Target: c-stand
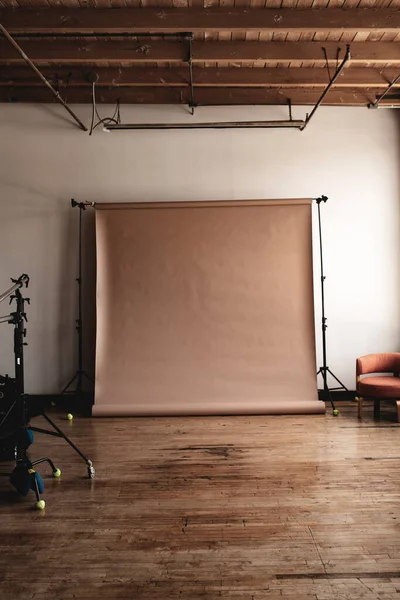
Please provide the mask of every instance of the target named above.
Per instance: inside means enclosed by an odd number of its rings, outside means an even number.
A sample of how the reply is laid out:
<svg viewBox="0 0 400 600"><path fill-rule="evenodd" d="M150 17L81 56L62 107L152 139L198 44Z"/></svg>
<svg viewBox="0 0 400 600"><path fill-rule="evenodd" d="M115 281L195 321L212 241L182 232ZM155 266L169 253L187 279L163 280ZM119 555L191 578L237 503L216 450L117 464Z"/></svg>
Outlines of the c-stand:
<svg viewBox="0 0 400 600"><path fill-rule="evenodd" d="M80 450L58 427L48 416L42 408L33 415L28 396L25 394L24 383L24 351L26 332L25 323L27 319L25 311L25 302L29 303L29 299L22 296L20 288L29 284L29 277L25 274L16 280L11 280L15 283L9 290L0 296L0 302L10 296L10 304L15 298L16 302L16 310L9 315L0 318L0 323L9 323L14 325L14 341L15 377L8 386L10 405L6 407L5 413L0 410L0 433L8 433L12 441L14 449L15 467L12 473L1 473L10 477L12 484L25 496L31 488L35 493L37 509L44 509L45 503L40 497L44 487L42 479L32 467L43 462L48 462L54 477L60 477L61 471L55 467L53 462L47 457L31 461L27 454L27 449L34 439L31 431L63 438L86 463L89 478L94 478L95 471L92 463ZM54 430L49 430L31 426L29 422L32 416L42 416ZM3 401L7 399L7 390Z"/></svg>

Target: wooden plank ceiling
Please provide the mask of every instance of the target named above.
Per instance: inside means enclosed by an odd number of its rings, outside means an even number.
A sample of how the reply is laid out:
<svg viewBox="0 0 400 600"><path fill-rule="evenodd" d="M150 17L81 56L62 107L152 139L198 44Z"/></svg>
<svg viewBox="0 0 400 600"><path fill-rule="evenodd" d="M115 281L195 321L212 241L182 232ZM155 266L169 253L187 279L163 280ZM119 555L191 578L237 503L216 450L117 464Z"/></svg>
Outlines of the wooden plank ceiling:
<svg viewBox="0 0 400 600"><path fill-rule="evenodd" d="M189 57L192 59L194 103L200 105L266 104L314 104L345 55L346 45L350 44L351 59L324 100L324 104L365 106L375 101L400 73L400 0L0 0L0 21L29 57L69 103L91 102L92 89L87 75L97 73L96 93L98 102L167 103L189 103L191 99ZM54 98L5 37L0 37L0 102L53 102ZM400 106L400 78L381 102Z"/></svg>

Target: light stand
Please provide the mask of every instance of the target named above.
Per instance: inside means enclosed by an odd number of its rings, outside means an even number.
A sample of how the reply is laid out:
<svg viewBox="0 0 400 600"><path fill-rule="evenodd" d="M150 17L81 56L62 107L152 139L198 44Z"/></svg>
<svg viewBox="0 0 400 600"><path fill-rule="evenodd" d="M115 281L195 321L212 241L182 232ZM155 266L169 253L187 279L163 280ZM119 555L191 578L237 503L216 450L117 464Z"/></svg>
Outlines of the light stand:
<svg viewBox="0 0 400 600"><path fill-rule="evenodd" d="M329 199L323 195L316 199L318 214L319 236L320 255L321 277L321 293L322 315L322 339L323 365L317 370L317 376L321 373L323 380L324 387L323 389L324 401L329 400L332 407L334 416L338 416L339 412L335 407L331 394L331 391L343 390L348 391L346 387L336 376L327 365L327 350L326 339L327 319L325 316L325 301L324 286L326 277L324 276L323 259L322 231L320 206L321 202L325 202ZM329 373L340 385L340 387L330 388L329 389L327 377Z"/></svg>
<svg viewBox="0 0 400 600"><path fill-rule="evenodd" d="M77 202L72 198L71 203L72 208L77 207L79 208L79 234L78 257L78 277L76 280L78 284L78 317L76 321L76 329L78 333L78 368L73 377L63 389L60 395L71 394L79 398L83 392L83 384L85 378L94 385L93 379L87 374L83 368L83 337L82 314L82 214L87 206L94 206L94 203L86 202ZM74 389L69 388L76 382L76 385Z"/></svg>
<svg viewBox="0 0 400 600"><path fill-rule="evenodd" d="M16 310L10 314L0 318L0 323L8 323L14 325L14 350L15 378L11 379L7 377L2 379L5 384L3 397L9 400L10 404L4 412L0 412L0 439L3 434L11 436L15 463L15 467L12 473L0 473L4 476L10 476L10 481L22 495L27 495L31 489L35 492L37 509L45 509L45 503L40 496L44 489L43 480L33 467L44 462L49 464L54 477L60 477L61 471L55 467L51 459L46 457L31 461L27 453L27 449L33 442L32 431L64 439L69 445L86 463L89 478L94 478L95 472L92 462L81 451L48 416L43 408L35 412L32 408L29 398L25 393L24 380L24 351L26 332L25 323L27 319L25 311L25 302L30 303L29 299L22 296L20 289L24 286L28 286L29 278L25 273L16 280L12 280L14 284L10 289L0 296L0 302L10 296L10 302L16 299ZM42 416L52 428L52 430L44 429L30 425L29 421L32 416Z"/></svg>

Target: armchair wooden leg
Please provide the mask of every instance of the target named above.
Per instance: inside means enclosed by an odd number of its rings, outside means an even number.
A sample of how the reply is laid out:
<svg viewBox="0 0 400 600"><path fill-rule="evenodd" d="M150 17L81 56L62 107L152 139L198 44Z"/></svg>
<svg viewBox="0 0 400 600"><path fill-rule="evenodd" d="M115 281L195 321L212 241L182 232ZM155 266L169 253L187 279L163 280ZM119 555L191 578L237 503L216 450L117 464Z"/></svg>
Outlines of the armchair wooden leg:
<svg viewBox="0 0 400 600"><path fill-rule="evenodd" d="M358 397L357 399L358 405L358 419L362 419L363 400L363 398L362 397Z"/></svg>
<svg viewBox="0 0 400 600"><path fill-rule="evenodd" d="M400 400L396 400L397 412L397 421L400 422Z"/></svg>
<svg viewBox="0 0 400 600"><path fill-rule="evenodd" d="M380 418L380 400L376 399L374 399L374 419L379 420Z"/></svg>

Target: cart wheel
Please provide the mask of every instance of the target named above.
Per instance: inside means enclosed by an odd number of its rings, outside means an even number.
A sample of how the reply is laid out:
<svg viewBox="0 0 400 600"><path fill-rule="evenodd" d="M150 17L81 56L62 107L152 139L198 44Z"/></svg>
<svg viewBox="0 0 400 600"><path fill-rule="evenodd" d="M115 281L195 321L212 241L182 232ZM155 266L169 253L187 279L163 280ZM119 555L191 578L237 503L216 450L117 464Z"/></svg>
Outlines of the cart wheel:
<svg viewBox="0 0 400 600"><path fill-rule="evenodd" d="M95 475L95 470L93 466L89 466L88 469L88 476L90 479L94 479Z"/></svg>
<svg viewBox="0 0 400 600"><path fill-rule="evenodd" d="M339 411L338 409L334 409L333 412L333 416L337 416L339 415Z"/></svg>
<svg viewBox="0 0 400 600"><path fill-rule="evenodd" d="M44 510L45 508L45 501L43 500L38 500L35 505L36 509L40 510Z"/></svg>
<svg viewBox="0 0 400 600"><path fill-rule="evenodd" d="M55 469L57 470L53 471L53 477L55 478L59 478L61 475L61 470L57 468Z"/></svg>

